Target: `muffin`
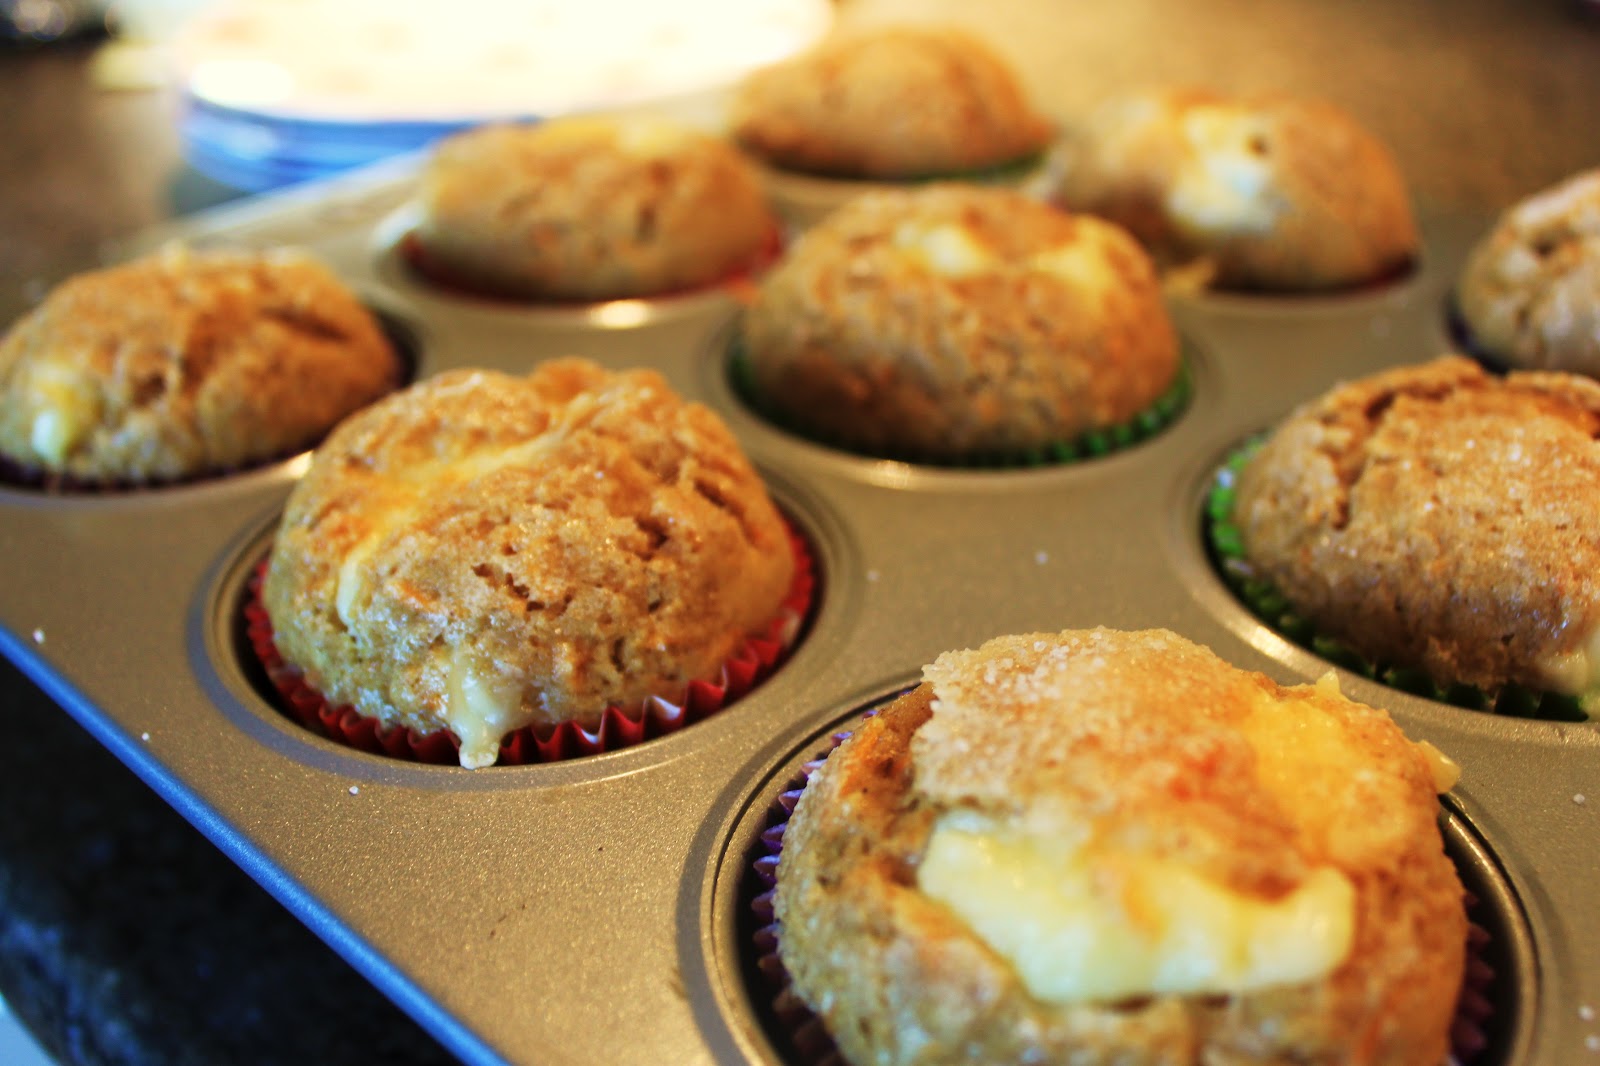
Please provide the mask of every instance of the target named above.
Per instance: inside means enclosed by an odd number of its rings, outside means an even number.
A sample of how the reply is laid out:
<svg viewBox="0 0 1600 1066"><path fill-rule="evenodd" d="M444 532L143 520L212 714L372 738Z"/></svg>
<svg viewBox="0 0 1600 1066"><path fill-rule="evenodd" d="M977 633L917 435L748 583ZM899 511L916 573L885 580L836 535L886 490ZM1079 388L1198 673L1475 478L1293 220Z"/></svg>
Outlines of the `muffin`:
<svg viewBox="0 0 1600 1066"><path fill-rule="evenodd" d="M998 638L975 650L944 654L924 671L924 684L863 723L810 779L784 832L775 899L778 952L796 993L818 1015L851 1064L1010 1062L1343 1062L1427 1066L1444 1062L1468 937L1462 888L1438 832L1436 793L1453 785L1456 768L1428 745L1412 745L1384 713L1342 697L1333 679L1289 688L1228 665L1207 650L1164 630L1122 633L1102 629Z"/></svg>
<svg viewBox="0 0 1600 1066"><path fill-rule="evenodd" d="M1600 382L1560 372L1526 371L1498 378L1457 355L1343 384L1296 409L1238 472L1232 515L1242 564L1273 587L1310 626L1370 661L1421 671L1439 685L1466 684L1483 691L1491 703L1507 685L1589 698L1600 685L1600 420Z"/></svg>
<svg viewBox="0 0 1600 1066"><path fill-rule="evenodd" d="M660 119L583 117L555 120L536 125L492 125L460 133L441 142L421 174L418 196L420 216L411 238L417 265L430 277L483 293L527 300L584 301L651 296L707 285L756 266L773 251L779 228L753 167L721 139Z"/></svg>
<svg viewBox="0 0 1600 1066"><path fill-rule="evenodd" d="M1051 196L1069 208L1098 214L1124 225L1170 270L1183 269L1185 282L1227 289L1297 291L1339 289L1383 280L1405 270L1419 255L1419 238L1404 179L1389 150L1342 109L1324 101L1269 95L1230 98L1203 90L1169 90L1111 100L1094 111L1052 165Z"/></svg>
<svg viewBox="0 0 1600 1066"><path fill-rule="evenodd" d="M732 436L709 409L680 400L654 371L608 372L580 359L545 362L525 378L468 369L445 373L390 397L343 424L316 453L311 468L291 494L270 554L261 592L279 653L330 705L346 704L385 727L455 734L463 767L493 764L503 738L520 729L548 730L567 721L593 731L610 707L634 714L652 696L678 700L690 682L715 675L737 646L778 619L796 568L786 525Z"/></svg>
<svg viewBox="0 0 1600 1066"><path fill-rule="evenodd" d="M1473 352L1510 367L1561 370L1600 377L1600 168L1577 175L1540 192L1506 211L1470 254L1455 291L1456 309Z"/></svg>
<svg viewBox="0 0 1600 1066"><path fill-rule="evenodd" d="M308 255L291 249L257 253L194 250L171 244L143 258L73 276L56 287L0 339L0 454L24 477L54 483L105 485L171 482L263 463L313 444L346 415L398 386L405 369L375 318L329 270Z"/></svg>
<svg viewBox="0 0 1600 1066"><path fill-rule="evenodd" d="M756 406L804 434L856 451L950 462L986 453L1020 453L1127 422L1172 389L1180 371L1178 346L1153 267L1137 243L1116 226L1088 216L1074 216L1004 189L950 184L866 193L802 236L762 282L743 319L742 346Z"/></svg>
<svg viewBox="0 0 1600 1066"><path fill-rule="evenodd" d="M754 73L740 86L732 106L731 128L735 140L750 154L778 168L829 177L898 180L949 175L1011 164L1040 152L1052 136L1052 125L1035 111L1010 64L979 38L949 26L888 26L829 40L814 50Z"/></svg>

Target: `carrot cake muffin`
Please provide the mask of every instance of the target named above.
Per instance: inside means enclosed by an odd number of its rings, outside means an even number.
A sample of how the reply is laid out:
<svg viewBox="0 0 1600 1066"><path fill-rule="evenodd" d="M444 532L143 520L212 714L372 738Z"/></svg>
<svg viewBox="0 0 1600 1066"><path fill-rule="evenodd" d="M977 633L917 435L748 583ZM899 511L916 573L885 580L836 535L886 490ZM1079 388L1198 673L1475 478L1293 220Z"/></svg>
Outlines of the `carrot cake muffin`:
<svg viewBox="0 0 1600 1066"><path fill-rule="evenodd" d="M754 73L743 83L733 103L732 136L751 154L782 169L843 178L898 179L942 176L1005 165L1040 152L1052 136L1052 125L1035 111L1010 64L974 35L952 27L905 25L862 31L827 41L814 50Z"/></svg>
<svg viewBox="0 0 1600 1066"><path fill-rule="evenodd" d="M1445 1061L1468 935L1462 887L1440 839L1437 794L1453 785L1457 768L1427 744L1412 744L1383 712L1343 698L1332 676L1314 685L1282 687L1168 631L1117 632L1102 629L998 638L975 650L946 653L924 670L924 684L863 723L811 778L784 833L775 900L779 954L799 997L817 1013L849 1062L876 1066L1016 1062L1360 1062L1376 1066L1432 1066Z"/></svg>
<svg viewBox="0 0 1600 1066"><path fill-rule="evenodd" d="M1168 269L1184 268L1188 281L1222 288L1297 291L1336 289L1377 281L1407 268L1418 256L1419 238L1405 182L1389 150L1342 109L1324 101L1269 95L1230 98L1202 90L1170 90L1112 100L1097 109L1053 163L1052 196L1069 208L1101 215L1127 226Z"/></svg>
<svg viewBox="0 0 1600 1066"><path fill-rule="evenodd" d="M1525 200L1504 213L1488 235L1472 250L1456 289L1456 307L1474 352L1513 367L1570 371L1600 377L1600 173L1600 169L1578 174Z"/></svg>
<svg viewBox="0 0 1600 1066"><path fill-rule="evenodd" d="M755 402L778 420L816 438L858 451L944 460L1033 449L1132 419L1170 388L1180 372L1178 345L1152 265L1138 244L1117 226L1088 216L1074 216L1009 190L952 184L869 193L851 202L801 237L762 283L743 320L743 346Z"/></svg>
<svg viewBox="0 0 1600 1066"><path fill-rule="evenodd" d="M441 142L422 174L418 196L421 216L412 236L419 268L437 279L494 295L536 300L596 300L655 295L711 283L753 266L773 247L778 226L753 167L735 150L718 138L658 118L582 118L557 119L536 125L493 125L462 132Z"/></svg>
<svg viewBox="0 0 1600 1066"><path fill-rule="evenodd" d="M0 343L0 454L26 474L49 482L156 483L195 477L264 462L316 443L339 419L399 385L404 368L375 318L329 270L302 251L202 252L174 244L145 257L68 278L12 326Z"/></svg>
<svg viewBox="0 0 1600 1066"><path fill-rule="evenodd" d="M1560 372L1516 372L1499 379L1463 357L1448 357L1341 385L1297 409L1277 428L1238 474L1233 514L1245 563L1274 587L1311 626L1373 662L1422 670L1437 683L1474 685L1493 698L1506 684L1585 697L1600 689L1600 391L1596 381Z"/></svg>
<svg viewBox="0 0 1600 1066"><path fill-rule="evenodd" d="M654 371L608 372L580 359L545 362L526 377L467 370L447 372L394 395L344 423L316 453L310 470L292 492L272 550L261 593L282 658L331 704L422 734L448 728L459 740L462 766L493 764L502 738L517 729L574 721L593 729L609 706L632 710L650 696L678 697L687 683L714 674L736 646L777 617L795 567L785 524L731 434L709 409L680 400Z"/></svg>

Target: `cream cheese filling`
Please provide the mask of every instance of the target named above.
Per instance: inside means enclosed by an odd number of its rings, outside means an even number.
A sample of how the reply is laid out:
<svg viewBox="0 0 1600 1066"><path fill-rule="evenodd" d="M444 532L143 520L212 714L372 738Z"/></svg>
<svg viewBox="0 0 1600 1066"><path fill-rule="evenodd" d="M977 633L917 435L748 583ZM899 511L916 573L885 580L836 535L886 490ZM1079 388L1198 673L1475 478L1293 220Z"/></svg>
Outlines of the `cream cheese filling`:
<svg viewBox="0 0 1600 1066"><path fill-rule="evenodd" d="M1021 260L1004 260L965 227L957 223L920 224L903 222L892 235L893 246L911 256L932 273L946 278L963 278L996 272L1007 266L1052 275L1078 290L1093 294L1118 288L1119 280L1112 269L1107 247L1110 239L1107 226L1089 218L1079 218L1076 240L1035 252Z"/></svg>
<svg viewBox="0 0 1600 1066"><path fill-rule="evenodd" d="M491 765L496 761L501 739L508 733L529 723L533 717L523 708L521 680L496 670L492 663L470 647L460 646L452 651L445 695L446 701L445 716L460 743L460 762L465 768L479 768Z"/></svg>
<svg viewBox="0 0 1600 1066"><path fill-rule="evenodd" d="M1551 690L1577 696L1587 711L1600 708L1600 627L1596 627L1572 650L1548 655L1536 663L1536 668Z"/></svg>
<svg viewBox="0 0 1600 1066"><path fill-rule="evenodd" d="M1178 863L1141 855L1067 847L1044 837L1000 833L953 813L936 823L917 876L920 891L950 908L1013 967L1030 994L1041 1001L1060 1004L1113 1000L1152 994L1228 994L1321 979L1348 956L1354 933L1354 888L1344 874L1330 867L1316 868L1294 891L1278 900L1257 899L1231 890Z"/></svg>
<svg viewBox="0 0 1600 1066"><path fill-rule="evenodd" d="M97 392L75 372L42 363L32 368L27 387L36 399L39 409L29 424L29 445L35 454L47 462L58 466L64 464L72 452L88 437L100 420L100 407Z"/></svg>
<svg viewBox="0 0 1600 1066"><path fill-rule="evenodd" d="M1190 150L1183 165L1178 168L1166 198L1167 214L1183 229L1195 236L1218 236L1268 233L1277 222L1278 211L1273 193L1274 173L1270 160L1250 147L1265 135L1260 119L1230 108L1203 106L1191 109L1181 120L1182 133Z"/></svg>

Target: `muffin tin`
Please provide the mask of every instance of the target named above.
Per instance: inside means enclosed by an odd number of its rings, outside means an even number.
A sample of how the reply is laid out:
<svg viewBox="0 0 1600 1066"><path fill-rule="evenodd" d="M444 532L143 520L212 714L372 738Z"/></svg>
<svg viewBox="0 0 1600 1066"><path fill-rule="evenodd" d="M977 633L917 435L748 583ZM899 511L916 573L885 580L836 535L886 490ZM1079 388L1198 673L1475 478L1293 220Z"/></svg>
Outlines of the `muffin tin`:
<svg viewBox="0 0 1600 1066"><path fill-rule="evenodd" d="M143 234L125 254L173 237L239 245L305 244L323 256L414 344L419 377L460 365L519 370L554 354L582 354L613 367L648 365L725 417L816 554L820 587L811 622L789 661L756 691L693 728L628 749L562 763L477 770L409 764L345 749L308 733L272 708L244 641L240 602L303 457L213 482L133 493L51 496L23 489L0 489L0 650L311 928L468 1063L779 1063L793 1061L751 945L759 838L799 769L864 707L912 683L934 655L1005 633L1093 626L1168 627L1284 682L1312 681L1333 667L1262 627L1212 571L1200 534L1208 478L1232 447L1338 380L1433 356L1447 348L1446 292L1468 248L1490 219L1424 216L1425 257L1415 275L1379 290L1325 297L1173 296L1193 386L1188 406L1164 431L1129 449L1074 464L1010 470L942 470L851 456L786 434L745 408L729 383L726 355L739 304L729 292L546 310L434 291L412 278L401 255L416 158ZM1413 738L1430 740L1463 765L1463 780L1445 801L1445 834L1494 936L1496 1014L1483 1066L1566 1066L1600 1056L1600 923L1592 846L1600 813L1600 726L1491 717L1434 703L1340 672L1347 694L1389 710ZM9 322L24 304L21 293L0 293L0 317Z"/></svg>

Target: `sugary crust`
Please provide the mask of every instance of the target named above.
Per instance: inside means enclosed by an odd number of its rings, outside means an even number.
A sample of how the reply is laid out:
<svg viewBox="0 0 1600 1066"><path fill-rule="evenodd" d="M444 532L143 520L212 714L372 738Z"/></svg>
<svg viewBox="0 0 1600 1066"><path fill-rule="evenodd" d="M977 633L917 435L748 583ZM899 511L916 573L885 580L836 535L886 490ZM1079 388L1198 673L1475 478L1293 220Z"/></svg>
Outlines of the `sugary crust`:
<svg viewBox="0 0 1600 1066"><path fill-rule="evenodd" d="M1403 176L1388 149L1342 109L1326 101L1269 95L1228 98L1202 90L1180 89L1113 100L1099 108L1054 162L1053 197L1070 208L1103 215L1129 228L1164 265L1191 267L1222 289L1315 290L1359 285L1401 271L1419 255L1419 237Z"/></svg>
<svg viewBox="0 0 1600 1066"><path fill-rule="evenodd" d="M560 119L536 125L495 125L469 131L442 141L423 173L418 194L421 218L413 234L426 267L459 283L493 294L532 299L592 300L653 295L710 283L753 265L774 238L777 226L755 171L739 153L719 139L660 119Z"/></svg>
<svg viewBox="0 0 1600 1066"><path fill-rule="evenodd" d="M1424 759L1385 715L1320 686L1280 687L1263 676L1233 669L1207 651L1164 631L1121 633L1100 630L1004 638L971 652L942 656L923 685L863 724L812 778L785 833L776 900L781 956L799 994L815 1009L852 1063L1109 1062L1124 1064L1346 1064L1428 1066L1443 1062L1467 938L1461 887L1441 844L1432 781ZM1050 1005L1030 996L1011 967L947 909L917 891L916 870L936 817L966 808L1036 831L1087 834L1198 865L1241 891L1277 898L1313 863L1337 865L1356 889L1356 933L1350 955L1327 979L1226 997L1165 995L1113 1003ZM1284 793L1263 777L1236 724L1258 700L1283 702L1334 723L1361 763Z"/></svg>
<svg viewBox="0 0 1600 1066"><path fill-rule="evenodd" d="M1463 681L1493 693L1506 683L1574 691L1542 665L1587 648L1600 622L1600 383L1557 372L1518 372L1499 380L1464 358L1448 357L1345 384L1302 406L1280 425L1239 477L1235 510L1247 557L1316 627L1376 661L1421 668L1441 683Z"/></svg>
<svg viewBox="0 0 1600 1066"><path fill-rule="evenodd" d="M833 39L807 54L756 72L742 86L733 103L732 130L737 141L753 154L786 169L841 177L889 179L945 175L1004 164L1039 151L1053 135L1051 125L1034 110L1010 65L981 40L955 28L894 26Z"/></svg>
<svg viewBox="0 0 1600 1066"><path fill-rule="evenodd" d="M1121 422L1152 404L1172 383L1179 366L1177 341L1150 260L1126 233L1097 219L1067 214L1013 192L969 186L943 185L862 195L803 236L764 281L744 320L744 339L754 385L762 400L806 432L858 449L957 458L987 451L1024 451ZM923 248L907 246L906 233L945 234L954 227L993 261L984 270L953 274L939 270ZM1075 252L1079 275L1045 269L1040 260L1064 249Z"/></svg>
<svg viewBox="0 0 1600 1066"><path fill-rule="evenodd" d="M1516 367L1562 370L1600 377L1600 170L1592 170L1572 177L1525 200L1504 213L1489 234L1472 250L1456 290L1457 306L1476 350Z"/></svg>
<svg viewBox="0 0 1600 1066"><path fill-rule="evenodd" d="M13 325L0 344L0 452L26 470L90 481L160 482L242 467L310 446L343 417L398 385L402 364L373 316L331 272L306 254L285 250L263 253L197 252L175 244L137 260L71 277Z"/></svg>
<svg viewBox="0 0 1600 1066"><path fill-rule="evenodd" d="M397 394L346 422L324 445L291 496L272 551L262 593L281 652L329 701L420 732L457 727L452 672L466 662L480 689L509 695L503 731L573 720L593 728L608 704L630 708L649 695L680 695L683 682L714 675L733 648L776 618L794 569L785 525L731 434L708 408L681 401L654 370L610 373L579 359L546 362L524 379L486 371L450 371Z"/></svg>

